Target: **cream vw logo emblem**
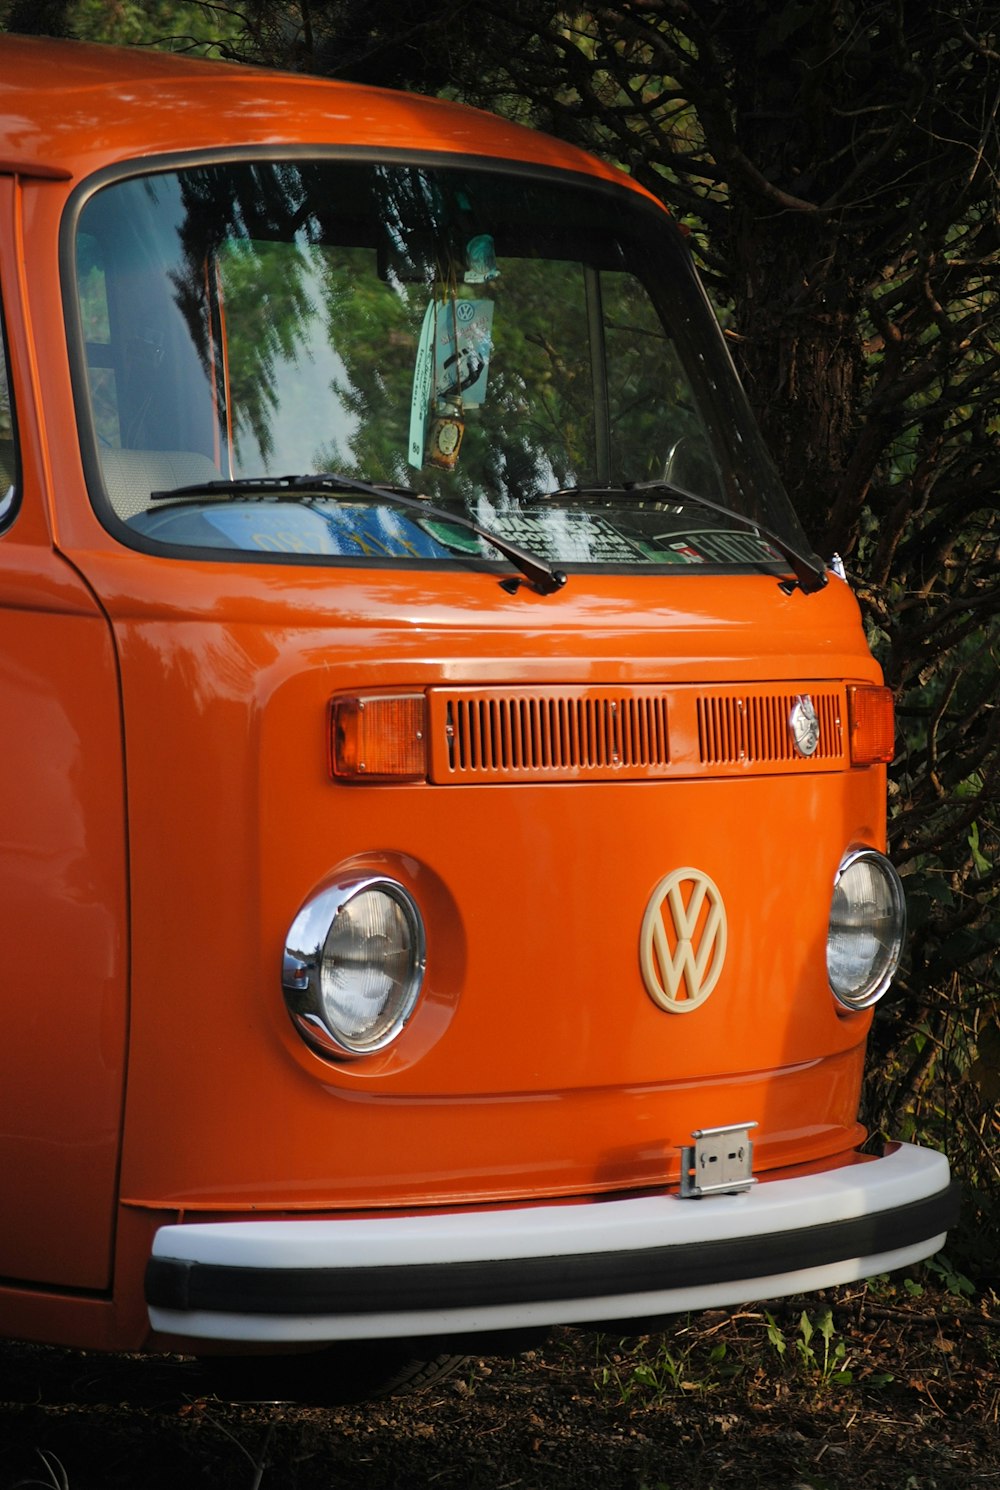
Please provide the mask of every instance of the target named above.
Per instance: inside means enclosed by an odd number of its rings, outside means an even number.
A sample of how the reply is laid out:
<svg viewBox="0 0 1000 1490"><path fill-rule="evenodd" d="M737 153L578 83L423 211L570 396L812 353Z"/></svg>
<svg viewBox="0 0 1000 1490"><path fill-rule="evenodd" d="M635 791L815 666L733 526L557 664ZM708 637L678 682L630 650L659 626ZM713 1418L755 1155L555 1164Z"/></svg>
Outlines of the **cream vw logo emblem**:
<svg viewBox="0 0 1000 1490"><path fill-rule="evenodd" d="M707 874L694 868L680 868L663 878L654 890L644 916L641 935L640 958L642 973L648 992L656 1004L673 1013L690 1012L704 1002L715 988L722 970L727 948L727 923L724 904L717 886Z"/></svg>

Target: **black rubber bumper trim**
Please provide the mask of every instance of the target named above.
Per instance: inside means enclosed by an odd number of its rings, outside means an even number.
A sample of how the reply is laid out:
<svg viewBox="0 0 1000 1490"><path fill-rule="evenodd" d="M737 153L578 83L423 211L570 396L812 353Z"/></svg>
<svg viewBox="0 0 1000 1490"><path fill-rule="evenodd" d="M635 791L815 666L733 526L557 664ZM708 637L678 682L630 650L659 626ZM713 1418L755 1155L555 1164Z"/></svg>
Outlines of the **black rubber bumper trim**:
<svg viewBox="0 0 1000 1490"><path fill-rule="evenodd" d="M954 1182L940 1192L897 1209L813 1227L749 1237L600 1253L476 1261L309 1269L243 1267L152 1257L145 1273L147 1304L169 1311L272 1315L357 1315L517 1305L665 1291L761 1278L898 1250L944 1233L958 1220L959 1188Z"/></svg>

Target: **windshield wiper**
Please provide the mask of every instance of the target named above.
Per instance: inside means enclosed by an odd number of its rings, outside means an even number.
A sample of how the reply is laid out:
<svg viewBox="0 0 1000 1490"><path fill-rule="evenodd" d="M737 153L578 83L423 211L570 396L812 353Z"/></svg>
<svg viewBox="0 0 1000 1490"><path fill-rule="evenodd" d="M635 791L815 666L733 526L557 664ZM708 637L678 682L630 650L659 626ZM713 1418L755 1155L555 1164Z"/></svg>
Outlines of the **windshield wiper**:
<svg viewBox="0 0 1000 1490"><path fill-rule="evenodd" d="M713 500L663 480L624 483L620 486L588 486L560 489L542 494L547 499L553 498L607 495L613 493L627 496L634 493L659 493L675 499L679 505L694 504L738 523L768 540L792 569L795 579L780 581L780 586L788 595L797 587L805 594L817 593L829 582L825 566L817 559L800 552L773 530L757 520Z"/></svg>
<svg viewBox="0 0 1000 1490"><path fill-rule="evenodd" d="M413 489L388 485L378 485L334 472L313 474L210 480L166 490L152 491L151 501L192 498L214 494L255 499L269 496L302 499L321 493L365 495L470 531L493 547L516 567L535 591L542 595L553 594L566 584L566 575L543 558L528 551L462 513L456 513L433 503ZM500 583L513 594L521 581L511 579Z"/></svg>

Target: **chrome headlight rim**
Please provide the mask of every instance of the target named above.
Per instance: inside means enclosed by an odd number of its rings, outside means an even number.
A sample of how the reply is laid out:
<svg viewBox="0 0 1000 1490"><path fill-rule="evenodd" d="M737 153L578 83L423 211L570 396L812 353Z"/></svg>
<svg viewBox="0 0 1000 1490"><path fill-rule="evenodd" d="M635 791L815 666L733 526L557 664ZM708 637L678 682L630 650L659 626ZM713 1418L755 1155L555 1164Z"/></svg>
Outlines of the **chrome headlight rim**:
<svg viewBox="0 0 1000 1490"><path fill-rule="evenodd" d="M876 1004L887 992L897 971L906 936L906 913L905 894L900 877L893 864L884 853L868 846L857 846L845 853L834 878L827 942L827 973L831 992L843 1012L863 1012ZM833 917L837 891L848 872L860 863L869 863L878 870L888 891L893 934L880 963L869 978L860 984L854 993L837 986L830 967L831 944L834 930Z"/></svg>
<svg viewBox="0 0 1000 1490"><path fill-rule="evenodd" d="M426 941L423 919L412 895L401 883L384 875L367 875L326 884L305 902L293 921L286 938L283 957L282 984L288 1012L297 1031L312 1049L328 1059L355 1061L384 1050L399 1037L411 1017L422 991L426 962ZM375 1037L354 1039L342 1029L336 1029L327 1014L322 983L325 948L341 911L360 896L373 891L392 900L403 914L409 937L410 965L403 990L391 1018Z"/></svg>

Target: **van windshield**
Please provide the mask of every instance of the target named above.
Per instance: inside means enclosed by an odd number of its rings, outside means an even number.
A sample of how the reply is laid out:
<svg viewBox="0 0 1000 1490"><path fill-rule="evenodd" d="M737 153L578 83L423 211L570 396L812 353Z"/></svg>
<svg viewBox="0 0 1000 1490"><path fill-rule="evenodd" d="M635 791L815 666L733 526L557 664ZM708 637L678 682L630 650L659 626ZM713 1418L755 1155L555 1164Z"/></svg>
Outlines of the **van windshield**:
<svg viewBox="0 0 1000 1490"><path fill-rule="evenodd" d="M811 552L765 452L682 243L664 214L625 190L518 168L353 159L229 160L113 180L88 196L75 222L73 318L78 333L76 377L82 439L95 505L107 527L132 547L222 558L235 555L326 564L489 565L501 558L488 532L569 569L788 571L783 552Z"/></svg>

